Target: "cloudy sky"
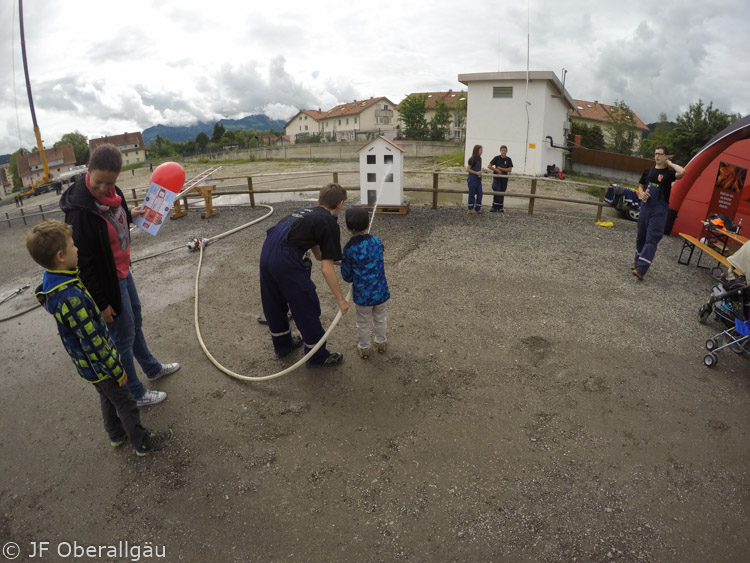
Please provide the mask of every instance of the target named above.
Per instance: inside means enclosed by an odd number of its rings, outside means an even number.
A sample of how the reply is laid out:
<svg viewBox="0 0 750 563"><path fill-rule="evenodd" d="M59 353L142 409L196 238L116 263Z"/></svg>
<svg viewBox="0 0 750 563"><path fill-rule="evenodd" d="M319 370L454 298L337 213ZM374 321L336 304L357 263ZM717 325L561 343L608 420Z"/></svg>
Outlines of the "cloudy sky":
<svg viewBox="0 0 750 563"><path fill-rule="evenodd" d="M156 124L178 125L262 113L276 119L290 119L298 109L329 109L336 104L381 95L396 103L412 92L459 89L458 73L526 70L528 49L530 70L567 71L566 88L573 98L611 103L623 99L646 123L656 121L663 111L671 121L699 98L726 112L750 114L750 3L746 0L630 0L624 3L595 0L532 0L512 2L493 0L440 0L381 3L324 0L264 2L227 0L144 0L115 4L98 0L28 0L23 4L27 55L35 109L45 145L50 147L65 133L78 131L90 138L143 129ZM0 3L0 155L36 145L24 78L18 20L18 0L6 0Z"/></svg>

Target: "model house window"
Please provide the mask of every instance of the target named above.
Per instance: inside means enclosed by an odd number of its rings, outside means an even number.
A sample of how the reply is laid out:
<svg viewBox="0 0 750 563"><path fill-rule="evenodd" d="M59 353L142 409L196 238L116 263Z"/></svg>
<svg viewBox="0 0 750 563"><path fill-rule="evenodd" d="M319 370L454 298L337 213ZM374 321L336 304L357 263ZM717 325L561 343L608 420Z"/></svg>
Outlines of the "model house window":
<svg viewBox="0 0 750 563"><path fill-rule="evenodd" d="M389 173L387 174L386 174L384 182L393 182L393 173Z"/></svg>
<svg viewBox="0 0 750 563"><path fill-rule="evenodd" d="M376 155L372 154L374 155L367 155L367 164L376 164Z"/></svg>
<svg viewBox="0 0 750 563"><path fill-rule="evenodd" d="M493 87L493 98L513 98L513 86L507 86L505 87Z"/></svg>
<svg viewBox="0 0 750 563"><path fill-rule="evenodd" d="M368 183L372 183L376 182L376 174L374 173L367 173L367 181Z"/></svg>
<svg viewBox="0 0 750 563"><path fill-rule="evenodd" d="M387 164L393 164L393 155L389 154L385 154L387 155L384 155L384 163Z"/></svg>

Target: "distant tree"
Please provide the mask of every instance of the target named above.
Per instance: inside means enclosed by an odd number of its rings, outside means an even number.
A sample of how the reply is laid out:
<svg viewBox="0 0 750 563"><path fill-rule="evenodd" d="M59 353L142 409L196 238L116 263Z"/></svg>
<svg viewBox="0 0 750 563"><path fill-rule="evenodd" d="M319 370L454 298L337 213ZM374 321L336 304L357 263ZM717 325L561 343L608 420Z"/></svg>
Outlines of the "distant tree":
<svg viewBox="0 0 750 563"><path fill-rule="evenodd" d="M201 131L195 138L195 143L198 148L203 152L206 148L206 147L210 140L207 134Z"/></svg>
<svg viewBox="0 0 750 563"><path fill-rule="evenodd" d="M428 138L429 130L427 122L425 117L426 113L426 106L427 94L423 94L415 96L411 95L406 97L399 105L399 120L404 123L403 134L410 139L419 140L424 140Z"/></svg>
<svg viewBox="0 0 750 563"><path fill-rule="evenodd" d="M161 158L179 155L177 144L169 140L157 135L155 140L149 149L149 153L153 156Z"/></svg>
<svg viewBox="0 0 750 563"><path fill-rule="evenodd" d="M576 135L581 135L581 147L594 150L605 150L605 145L604 136L601 128L597 125L590 126L586 124L578 122L572 122L570 132L568 136L568 141L570 145L574 144Z"/></svg>
<svg viewBox="0 0 750 563"><path fill-rule="evenodd" d="M65 145L72 144L76 160L76 165L80 165L85 164L84 160L89 149L87 137L77 131L76 131L62 135L61 140L54 144L54 147L59 147Z"/></svg>
<svg viewBox="0 0 750 563"><path fill-rule="evenodd" d="M670 134L670 144L667 145L674 157L674 161L684 165L715 135L741 117L739 114L728 114L714 108L711 101L704 109L702 99L696 103L690 105L687 111L677 117L675 125Z"/></svg>
<svg viewBox="0 0 750 563"><path fill-rule="evenodd" d="M12 179L13 191L22 191L23 187L23 183L18 170L16 159L18 156L29 153L29 151L22 148L12 154L10 158L8 170Z"/></svg>
<svg viewBox="0 0 750 563"><path fill-rule="evenodd" d="M214 143L219 144L221 143L221 139L226 131L225 127L217 122L214 125L213 132L210 140Z"/></svg>
<svg viewBox="0 0 750 563"><path fill-rule="evenodd" d="M640 135L640 131L637 126L634 114L627 104L622 100L616 100L610 111L606 115L608 122L607 127L611 134L611 140L607 147L609 151L626 155L632 155L634 151L636 143Z"/></svg>
<svg viewBox="0 0 750 563"><path fill-rule="evenodd" d="M653 158L654 151L655 147L661 145L670 146L671 134L674 125L668 121L666 113L659 114L659 121L655 125L649 124L651 131L648 135L642 142L640 152L641 156L645 158Z"/></svg>
<svg viewBox="0 0 750 563"><path fill-rule="evenodd" d="M437 141L444 141L450 133L450 125L452 118L450 110L443 100L439 100L436 104L435 114L429 123L429 134L430 140Z"/></svg>
<svg viewBox="0 0 750 563"><path fill-rule="evenodd" d="M461 97L457 100L455 108L455 114L456 126L459 130L463 130L466 122L467 110L467 101L466 94L462 93Z"/></svg>

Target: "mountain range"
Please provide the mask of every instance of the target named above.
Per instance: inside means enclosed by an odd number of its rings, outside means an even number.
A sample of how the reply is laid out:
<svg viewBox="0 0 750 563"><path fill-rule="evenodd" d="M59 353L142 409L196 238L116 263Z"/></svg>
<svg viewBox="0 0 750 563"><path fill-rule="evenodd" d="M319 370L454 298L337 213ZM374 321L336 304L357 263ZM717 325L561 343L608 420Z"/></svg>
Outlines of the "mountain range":
<svg viewBox="0 0 750 563"><path fill-rule="evenodd" d="M186 126L169 126L160 124L143 130L142 134L145 144L150 145L155 141L157 136L175 142L181 142L194 141L197 135L202 132L211 137L213 133L214 123L218 123L228 130L258 130L262 131L272 129L284 132L286 122L283 120L273 120L262 114L256 114L237 119L222 119L217 122L199 122L195 124Z"/></svg>

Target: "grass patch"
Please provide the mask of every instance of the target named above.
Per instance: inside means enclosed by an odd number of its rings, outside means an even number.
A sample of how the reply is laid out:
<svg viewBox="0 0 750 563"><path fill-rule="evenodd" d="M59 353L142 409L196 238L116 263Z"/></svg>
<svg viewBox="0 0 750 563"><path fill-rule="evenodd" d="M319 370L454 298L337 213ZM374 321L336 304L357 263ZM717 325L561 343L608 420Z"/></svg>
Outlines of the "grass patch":
<svg viewBox="0 0 750 563"><path fill-rule="evenodd" d="M442 167L453 166L463 167L464 163L464 150L459 152L446 155L440 156L436 158L436 163Z"/></svg>

